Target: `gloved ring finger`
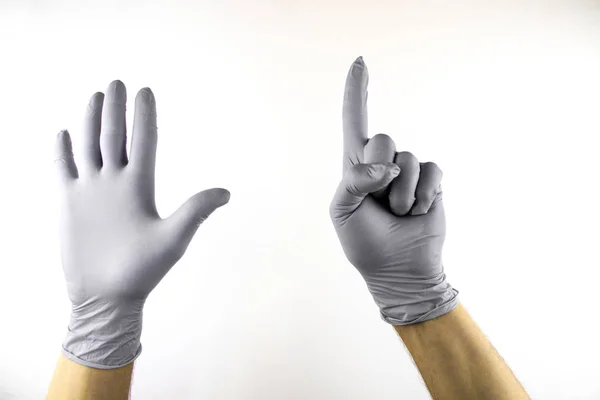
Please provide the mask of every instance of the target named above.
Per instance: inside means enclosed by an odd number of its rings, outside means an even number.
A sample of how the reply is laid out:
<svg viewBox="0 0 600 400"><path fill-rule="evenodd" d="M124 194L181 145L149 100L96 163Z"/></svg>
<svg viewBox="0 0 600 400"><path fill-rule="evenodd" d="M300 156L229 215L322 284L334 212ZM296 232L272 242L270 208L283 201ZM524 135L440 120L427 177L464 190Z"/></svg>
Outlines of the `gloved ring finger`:
<svg viewBox="0 0 600 400"><path fill-rule="evenodd" d="M429 210L441 188L441 182L443 174L441 169L433 162L420 163L420 175L415 194L416 194L416 200L410 213L412 215L419 215L426 214Z"/></svg>

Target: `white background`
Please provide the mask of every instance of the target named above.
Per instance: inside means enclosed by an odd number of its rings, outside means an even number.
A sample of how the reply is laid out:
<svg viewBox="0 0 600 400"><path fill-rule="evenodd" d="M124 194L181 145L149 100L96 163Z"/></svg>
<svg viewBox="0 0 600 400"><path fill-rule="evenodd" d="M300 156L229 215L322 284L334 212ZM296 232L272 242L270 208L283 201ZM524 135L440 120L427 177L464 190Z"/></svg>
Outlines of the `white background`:
<svg viewBox="0 0 600 400"><path fill-rule="evenodd" d="M599 1L317 1L211 1L28 1L0 2L0 211L1 256L0 263L0 399L43 399L68 325L69 307L59 258L52 145L57 131L68 127L76 142L88 97L120 78L127 85L130 100L144 85L153 88L158 101L159 143L157 166L157 201L161 215L168 215L193 192L216 185L230 189L233 199L202 226L185 256L152 293L145 307L142 355L135 364L133 399L425 399L429 397L402 343L381 319L362 279L344 257L328 217L328 205L341 173L341 103L346 72L354 59L362 54L370 70L370 133L389 133L399 149L412 151L421 161L434 160L443 168L448 230L444 259L448 279L461 293L463 303L535 399L600 399L600 329L598 321L599 242L600 8Z"/></svg>

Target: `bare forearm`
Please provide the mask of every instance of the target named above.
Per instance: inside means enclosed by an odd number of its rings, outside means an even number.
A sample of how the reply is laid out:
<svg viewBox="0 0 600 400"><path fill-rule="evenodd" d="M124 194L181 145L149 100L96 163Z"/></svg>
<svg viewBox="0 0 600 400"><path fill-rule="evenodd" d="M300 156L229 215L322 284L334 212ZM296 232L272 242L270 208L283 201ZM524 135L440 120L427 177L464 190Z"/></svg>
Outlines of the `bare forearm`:
<svg viewBox="0 0 600 400"><path fill-rule="evenodd" d="M125 400L129 398L130 387L133 367L133 363L117 369L111 369L105 370L85 367L74 362L61 355L60 356L48 391L47 400Z"/></svg>
<svg viewBox="0 0 600 400"><path fill-rule="evenodd" d="M512 372L463 307L460 305L451 312L435 319L412 325L394 327L411 354L434 400L466 399L479 399L509 400L530 399L527 394Z"/></svg>

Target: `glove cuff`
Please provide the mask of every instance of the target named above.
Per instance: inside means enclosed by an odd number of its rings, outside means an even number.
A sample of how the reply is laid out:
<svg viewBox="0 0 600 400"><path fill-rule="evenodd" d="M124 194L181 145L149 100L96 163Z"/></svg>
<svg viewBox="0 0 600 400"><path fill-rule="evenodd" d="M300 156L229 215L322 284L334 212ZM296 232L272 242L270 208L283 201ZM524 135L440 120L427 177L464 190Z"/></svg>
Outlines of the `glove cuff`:
<svg viewBox="0 0 600 400"><path fill-rule="evenodd" d="M441 274L432 279L418 282L403 282L398 285L399 290L389 289L388 285L384 291L380 285L369 285L370 290L381 312L381 316L384 321L394 326L415 324L436 318L452 311L459 304L458 291L451 286L445 279L445 273Z"/></svg>
<svg viewBox="0 0 600 400"><path fill-rule="evenodd" d="M62 354L72 361L87 367L102 369L114 369L122 367L131 363L141 354L142 347L140 341L142 326L142 312L144 300L125 305L121 303L118 307L102 301L90 302L84 306L73 308L67 334L62 345Z"/></svg>

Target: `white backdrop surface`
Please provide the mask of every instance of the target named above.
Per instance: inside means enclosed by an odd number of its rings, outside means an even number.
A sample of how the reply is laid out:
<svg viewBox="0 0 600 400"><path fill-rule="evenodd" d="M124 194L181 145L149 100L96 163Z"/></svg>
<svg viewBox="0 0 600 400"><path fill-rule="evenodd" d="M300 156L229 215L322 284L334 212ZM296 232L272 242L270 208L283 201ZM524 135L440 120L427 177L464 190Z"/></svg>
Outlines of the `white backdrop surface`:
<svg viewBox="0 0 600 400"><path fill-rule="evenodd" d="M127 85L130 101L144 85L153 88L158 106L157 204L165 217L195 191L214 186L227 187L232 201L205 222L185 255L151 295L144 310L143 353L135 365L132 399L428 399L427 393L402 343L383 321L360 276L345 259L328 217L328 205L341 173L341 103L346 73L353 59L362 54L370 70L370 132L391 134L399 149L412 151L420 160L434 160L443 168L448 230L444 259L448 279L461 293L461 300L535 399L600 399L598 292L600 106L600 3L596 1L275 1L0 1L0 202L1 218L0 303L0 399L43 399L68 323L69 304L62 276L56 224L56 193L52 165L53 140L59 129L68 128L76 142L88 97L119 78ZM133 102L127 107L130 131Z"/></svg>

